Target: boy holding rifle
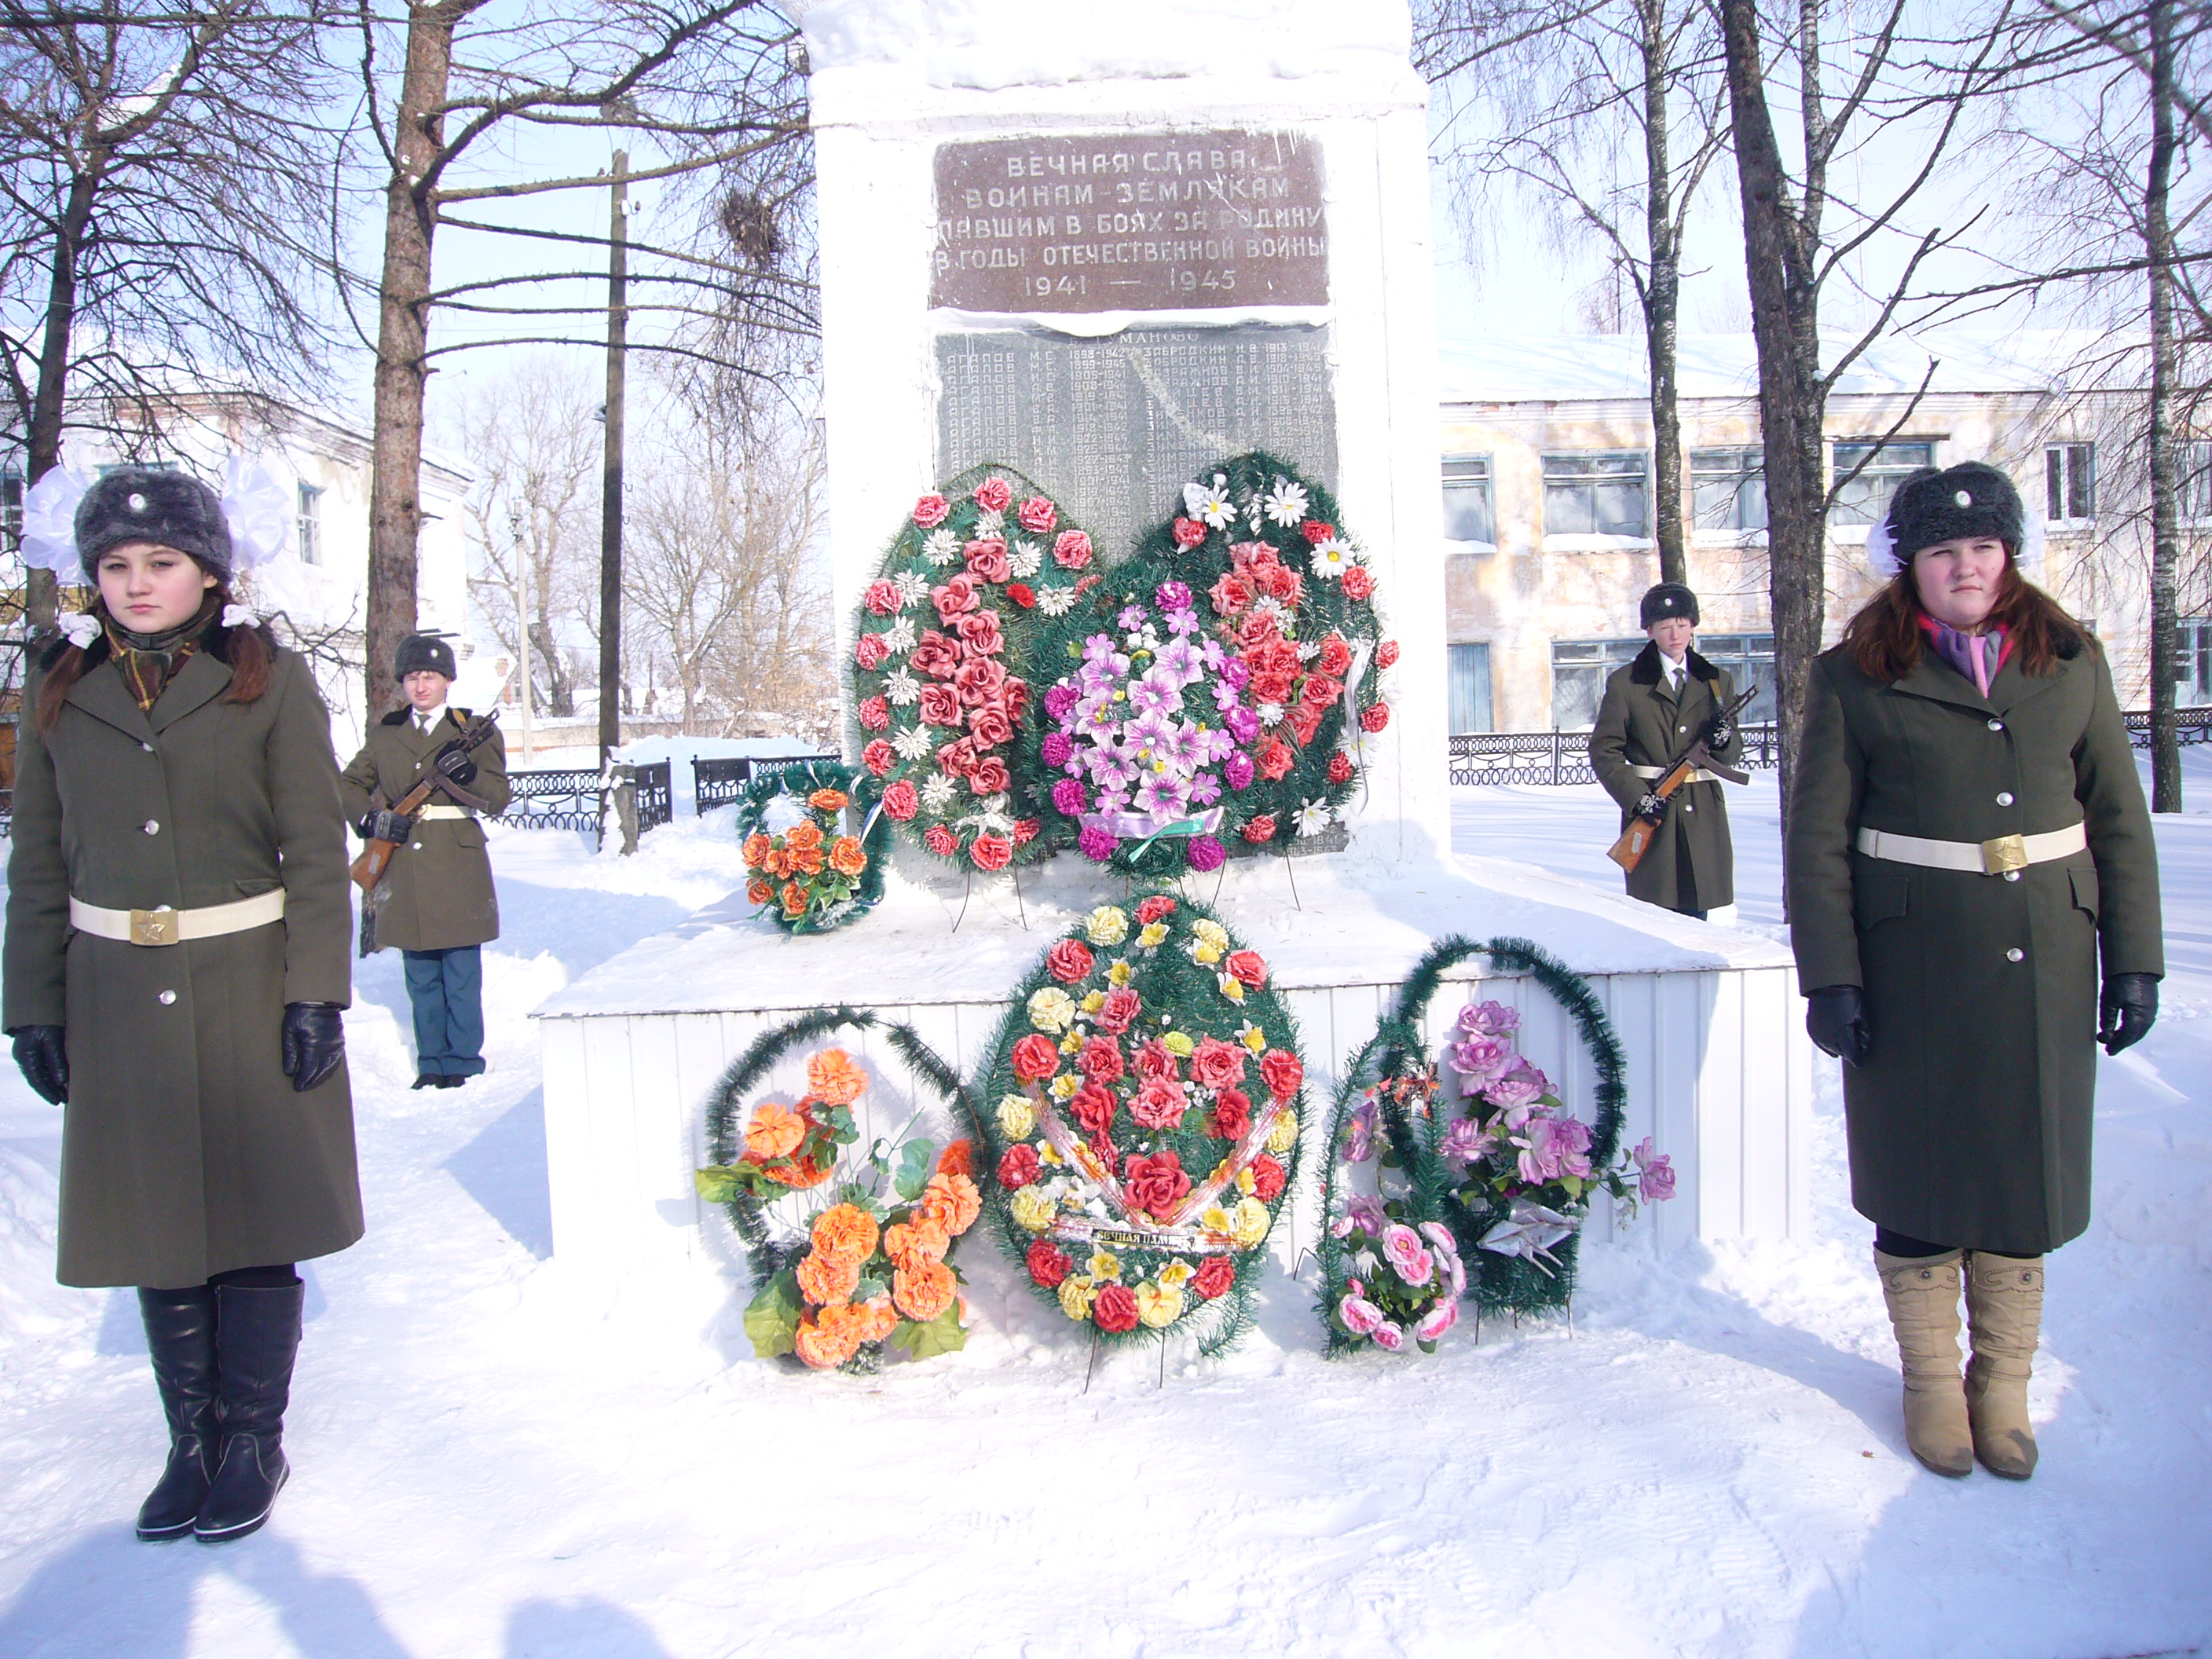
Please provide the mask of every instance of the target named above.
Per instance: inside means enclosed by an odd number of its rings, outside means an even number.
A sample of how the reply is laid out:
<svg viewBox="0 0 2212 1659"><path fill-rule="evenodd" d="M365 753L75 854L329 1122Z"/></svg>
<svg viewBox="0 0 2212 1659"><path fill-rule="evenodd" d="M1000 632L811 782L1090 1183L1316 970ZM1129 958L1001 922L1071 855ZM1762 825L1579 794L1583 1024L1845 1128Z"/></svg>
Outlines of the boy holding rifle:
<svg viewBox="0 0 2212 1659"><path fill-rule="evenodd" d="M417 633L400 642L394 668L410 702L372 727L363 748L341 775L345 814L368 844L354 871L362 890L362 951L397 945L402 952L416 1042L418 1074L413 1087L457 1087L483 1070L480 946L499 936L496 896L479 813L499 814L509 802L502 741L493 718L446 706L457 670L452 646L441 636Z"/></svg>
<svg viewBox="0 0 2212 1659"><path fill-rule="evenodd" d="M1699 617L1697 596L1681 583L1660 583L1644 595L1639 618L1651 641L1632 663L1610 677L1589 748L1596 777L1622 807L1624 835L1611 855L1626 868L1628 895L1699 919L1733 902L1733 852L1720 781L1748 781L1733 765L1742 750L1735 714L1741 703L1729 675L1691 648ZM1670 786L1669 773L1686 761L1692 762Z"/></svg>

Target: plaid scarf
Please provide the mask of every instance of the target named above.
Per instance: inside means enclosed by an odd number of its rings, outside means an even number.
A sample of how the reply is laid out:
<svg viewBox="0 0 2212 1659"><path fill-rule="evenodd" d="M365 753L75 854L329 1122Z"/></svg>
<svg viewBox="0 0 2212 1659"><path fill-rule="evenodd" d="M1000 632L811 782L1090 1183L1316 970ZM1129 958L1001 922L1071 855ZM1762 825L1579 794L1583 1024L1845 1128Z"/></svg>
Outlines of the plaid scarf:
<svg viewBox="0 0 2212 1659"><path fill-rule="evenodd" d="M216 601L211 592L198 614L181 627L157 635L140 635L126 629L103 615L103 628L112 656L141 712L149 712L167 685L198 650L201 636L215 614Z"/></svg>

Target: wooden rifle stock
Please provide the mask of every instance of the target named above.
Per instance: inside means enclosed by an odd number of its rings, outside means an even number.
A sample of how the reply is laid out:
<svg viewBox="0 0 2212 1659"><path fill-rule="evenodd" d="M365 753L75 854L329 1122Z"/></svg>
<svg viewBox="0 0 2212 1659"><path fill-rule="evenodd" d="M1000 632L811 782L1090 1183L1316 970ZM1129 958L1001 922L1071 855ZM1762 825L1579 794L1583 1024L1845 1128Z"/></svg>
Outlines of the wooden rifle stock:
<svg viewBox="0 0 2212 1659"><path fill-rule="evenodd" d="M1712 760L1701 738L1655 783L1650 793L1668 800L1699 769L1711 771L1738 783L1749 783L1747 775ZM1607 856L1626 872L1633 872L1649 849L1659 827L1656 822L1638 814L1607 852ZM1731 721L1756 694L1756 682L1741 691L1723 710L1723 718Z"/></svg>

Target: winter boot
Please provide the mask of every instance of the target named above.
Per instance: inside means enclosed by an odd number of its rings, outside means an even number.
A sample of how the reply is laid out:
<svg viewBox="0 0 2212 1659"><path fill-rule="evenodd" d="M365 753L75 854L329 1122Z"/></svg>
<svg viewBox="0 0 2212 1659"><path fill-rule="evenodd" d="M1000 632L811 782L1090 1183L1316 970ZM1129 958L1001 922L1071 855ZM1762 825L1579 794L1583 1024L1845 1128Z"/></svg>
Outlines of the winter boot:
<svg viewBox="0 0 2212 1659"><path fill-rule="evenodd" d="M1897 1258L1877 1250L1875 1258L1902 1361L1904 1377L1903 1407L1909 1448L1925 1468L1953 1479L1970 1474L1974 1462L1974 1443L1960 1373L1959 1317L1962 1251L1924 1258Z"/></svg>
<svg viewBox="0 0 2212 1659"><path fill-rule="evenodd" d="M1966 1297L1972 1343L1965 1389L1976 1454L1990 1472L2008 1479L2025 1480L2033 1475L2039 1456L2027 1412L2027 1389L2039 1340L2044 1282L2042 1257L2021 1258L1976 1252L1969 1260Z"/></svg>
<svg viewBox="0 0 2212 1659"><path fill-rule="evenodd" d="M138 1294L150 1358L170 1436L168 1461L163 1474L140 1509L135 1530L143 1540L175 1539L191 1532L217 1466L219 1444L216 1410L216 1293L204 1285L179 1290L139 1289Z"/></svg>
<svg viewBox="0 0 2212 1659"><path fill-rule="evenodd" d="M196 1536L210 1543L245 1535L261 1527L289 1473L281 1444L283 1419L301 1333L304 1286L297 1282L280 1289L225 1285L218 1287L217 1346L218 1401L222 1443L220 1462L193 1528Z"/></svg>

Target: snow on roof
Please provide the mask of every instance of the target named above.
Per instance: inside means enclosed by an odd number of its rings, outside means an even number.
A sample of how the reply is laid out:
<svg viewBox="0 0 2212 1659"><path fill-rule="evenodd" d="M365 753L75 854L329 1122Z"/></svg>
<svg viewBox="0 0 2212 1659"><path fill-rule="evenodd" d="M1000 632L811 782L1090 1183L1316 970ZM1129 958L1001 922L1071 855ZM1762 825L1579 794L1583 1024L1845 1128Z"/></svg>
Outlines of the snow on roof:
<svg viewBox="0 0 2212 1659"><path fill-rule="evenodd" d="M2081 366L2111 339L2086 331L2044 330L1994 333L1955 330L1885 336L1856 360L1836 386L1838 395L1909 395L1919 388L1931 357L1938 364L1929 391L1954 393L2056 391L2084 378ZM1644 339L1639 334L1539 336L1444 342L1439 349L1443 399L1446 403L1566 401L1646 398L1650 386ZM1678 344L1679 383L1683 398L1750 398L1758 394L1757 357L1752 334L1684 334ZM1857 336L1838 330L1823 335L1824 355L1832 362L1856 343Z"/></svg>

